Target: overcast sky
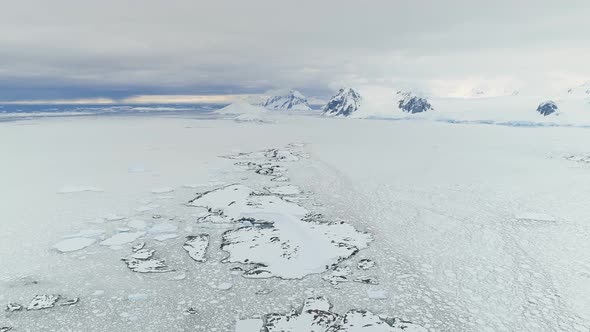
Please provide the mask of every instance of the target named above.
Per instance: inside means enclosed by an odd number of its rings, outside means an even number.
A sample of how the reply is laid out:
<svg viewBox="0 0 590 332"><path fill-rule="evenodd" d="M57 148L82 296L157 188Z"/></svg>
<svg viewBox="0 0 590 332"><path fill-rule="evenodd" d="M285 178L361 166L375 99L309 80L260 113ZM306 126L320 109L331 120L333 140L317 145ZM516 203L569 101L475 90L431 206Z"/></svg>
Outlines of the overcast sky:
<svg viewBox="0 0 590 332"><path fill-rule="evenodd" d="M550 93L590 80L590 1L502 0L489 1L467 0L312 1L250 0L231 1L179 0L19 0L0 3L0 101L46 99L92 98L99 97L119 99L137 95L188 95L255 94L278 88L295 87L309 96L326 97L341 85L411 89L435 95L458 95L475 88L493 91L516 90Z"/></svg>

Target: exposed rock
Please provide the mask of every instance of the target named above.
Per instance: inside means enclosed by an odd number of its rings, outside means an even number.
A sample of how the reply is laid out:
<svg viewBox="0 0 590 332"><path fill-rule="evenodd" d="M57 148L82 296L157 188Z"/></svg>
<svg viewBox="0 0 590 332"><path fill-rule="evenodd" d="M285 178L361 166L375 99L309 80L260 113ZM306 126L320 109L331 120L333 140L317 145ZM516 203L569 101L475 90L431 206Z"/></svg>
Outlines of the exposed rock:
<svg viewBox="0 0 590 332"><path fill-rule="evenodd" d="M332 97L330 101L324 106L323 110L323 114L327 116L339 116L346 117L359 110L360 106L361 106L362 98L359 93L350 88L342 88L336 95Z"/></svg>
<svg viewBox="0 0 590 332"><path fill-rule="evenodd" d="M433 108L427 99L415 96L411 93L407 92L398 91L397 94L400 99L398 101L398 108L404 112L413 114L425 112L433 109Z"/></svg>
<svg viewBox="0 0 590 332"><path fill-rule="evenodd" d="M541 115L546 116L556 113L558 111L558 107L556 103L552 101L547 101L539 104L536 111L541 114Z"/></svg>

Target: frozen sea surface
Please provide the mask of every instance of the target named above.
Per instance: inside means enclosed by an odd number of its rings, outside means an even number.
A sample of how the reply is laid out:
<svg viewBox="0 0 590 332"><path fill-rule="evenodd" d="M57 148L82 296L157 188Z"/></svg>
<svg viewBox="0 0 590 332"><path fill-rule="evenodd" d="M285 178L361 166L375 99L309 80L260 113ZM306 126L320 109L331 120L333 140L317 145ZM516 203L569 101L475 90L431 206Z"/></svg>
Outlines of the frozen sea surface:
<svg viewBox="0 0 590 332"><path fill-rule="evenodd" d="M1 122L0 144L7 157L0 165L0 174L7 174L0 193L4 205L0 212L0 304L21 310L5 311L0 317L0 328L18 331L257 331L262 325L275 330L312 331L308 324L321 317L342 331L357 331L346 322L361 322L364 331L585 331L590 330L590 209L584 197L590 197L590 168L586 162L590 131L579 128L524 128L411 121L350 121L283 114L264 124L187 117L139 116L84 117ZM80 189L99 188L103 191L72 190L58 194L59 188ZM25 310L32 304L40 310Z"/></svg>

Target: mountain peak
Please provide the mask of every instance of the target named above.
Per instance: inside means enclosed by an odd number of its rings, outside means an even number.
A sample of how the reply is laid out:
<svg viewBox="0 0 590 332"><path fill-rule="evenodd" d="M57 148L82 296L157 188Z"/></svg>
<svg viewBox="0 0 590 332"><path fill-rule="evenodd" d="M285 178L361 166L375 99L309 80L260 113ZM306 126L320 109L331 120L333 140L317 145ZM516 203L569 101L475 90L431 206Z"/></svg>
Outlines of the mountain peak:
<svg viewBox="0 0 590 332"><path fill-rule="evenodd" d="M558 111L558 107L556 103L552 101L547 101L540 103L538 107L537 108L537 112L543 116L547 116L555 113Z"/></svg>
<svg viewBox="0 0 590 332"><path fill-rule="evenodd" d="M404 112L407 112L412 114L425 112L433 109L431 104L429 103L427 99L416 96L413 93L405 91L397 91L396 93L399 98L398 103L398 108Z"/></svg>
<svg viewBox="0 0 590 332"><path fill-rule="evenodd" d="M269 98L262 104L265 108L277 110L312 110L305 96L298 91L290 89L292 90L287 90L275 91L275 95L274 95Z"/></svg>
<svg viewBox="0 0 590 332"><path fill-rule="evenodd" d="M347 87L345 88L341 88L336 95L332 97L328 103L324 106L323 110L323 114L327 116L341 116L346 117L359 110L360 106L361 106L362 98L359 93L351 88Z"/></svg>

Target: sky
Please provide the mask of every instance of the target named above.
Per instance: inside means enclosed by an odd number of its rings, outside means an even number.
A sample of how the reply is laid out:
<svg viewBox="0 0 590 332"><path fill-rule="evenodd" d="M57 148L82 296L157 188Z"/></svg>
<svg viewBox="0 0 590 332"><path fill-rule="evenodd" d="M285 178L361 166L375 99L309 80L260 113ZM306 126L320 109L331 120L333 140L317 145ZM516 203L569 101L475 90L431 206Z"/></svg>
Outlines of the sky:
<svg viewBox="0 0 590 332"><path fill-rule="evenodd" d="M369 0L365 1L251 0L246 1L122 0L83 1L77 0L21 0L1 2L0 10L0 102L65 100L162 102L168 100L180 102L244 99L264 95L271 89L294 88L313 98L327 98L342 86L379 89L385 91L401 89L439 96L467 96L474 90L482 90L491 95L507 93L516 90L532 94L553 94L590 80L590 1L504 0L489 1L469 0Z"/></svg>

